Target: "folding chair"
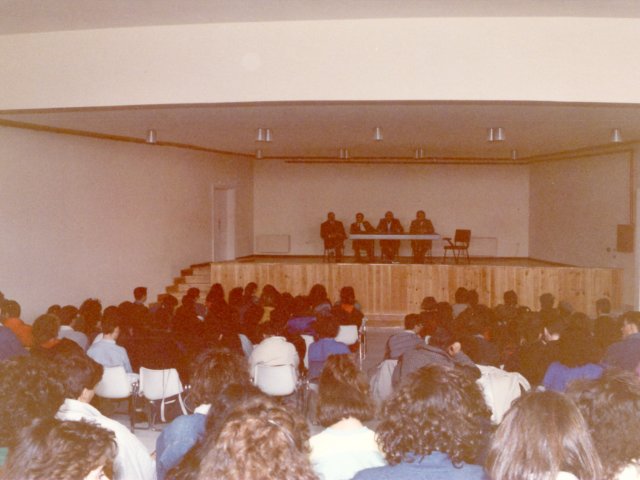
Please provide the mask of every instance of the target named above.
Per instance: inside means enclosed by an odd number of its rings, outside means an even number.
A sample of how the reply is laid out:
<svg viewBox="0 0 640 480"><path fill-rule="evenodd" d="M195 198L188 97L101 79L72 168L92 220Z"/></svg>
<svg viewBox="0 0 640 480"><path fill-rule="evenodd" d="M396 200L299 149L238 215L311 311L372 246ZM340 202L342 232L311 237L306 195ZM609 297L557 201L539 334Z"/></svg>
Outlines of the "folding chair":
<svg viewBox="0 0 640 480"><path fill-rule="evenodd" d="M95 388L95 394L100 398L112 400L128 400L128 411L130 419L130 429L132 433L135 431L135 398L137 386L131 384L130 380L123 366L118 366L114 367L105 367L102 378Z"/></svg>
<svg viewBox="0 0 640 480"><path fill-rule="evenodd" d="M155 402L160 401L160 417L162 422L166 422L165 411L165 405L178 402L181 410L184 415L188 413L182 397L183 387L180 381L178 373L175 368L159 370L148 369L142 366L140 369L140 393L147 402L149 427L150 429L154 429L155 425L155 412L154 410ZM172 399L169 397L177 397Z"/></svg>
<svg viewBox="0 0 640 480"><path fill-rule="evenodd" d="M335 340L343 343L349 346L353 345L358 342L358 359L361 364L365 357L365 347L366 323L366 319L363 318L362 326L359 331L357 325L341 325Z"/></svg>
<svg viewBox="0 0 640 480"><path fill-rule="evenodd" d="M457 229L452 243L451 237L443 237L449 244L444 246L444 253L443 262L446 263L447 253L449 250L452 254L455 262L457 264L461 255L464 253L468 264L470 263L468 251L471 237L471 230Z"/></svg>

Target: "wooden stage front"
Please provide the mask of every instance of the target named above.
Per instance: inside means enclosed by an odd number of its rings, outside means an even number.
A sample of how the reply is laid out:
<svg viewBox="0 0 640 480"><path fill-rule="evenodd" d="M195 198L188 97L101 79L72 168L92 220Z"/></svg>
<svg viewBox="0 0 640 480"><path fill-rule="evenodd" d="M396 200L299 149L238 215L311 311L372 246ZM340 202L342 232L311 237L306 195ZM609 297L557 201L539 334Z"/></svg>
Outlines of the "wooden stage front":
<svg viewBox="0 0 640 480"><path fill-rule="evenodd" d="M243 286L253 280L261 287L269 283L278 289L295 295L308 293L312 285L320 283L326 286L331 299L335 300L341 287L348 285L352 286L368 317L380 325L396 325L407 313L418 312L423 296L433 296L439 301L454 302L454 292L460 286L477 290L481 303L492 306L502 303L502 294L509 289L518 293L519 303L535 310L539 308L538 296L549 291L559 300L567 301L578 311L584 312L591 316L595 315L595 301L603 296L609 298L614 309L620 306L622 295L622 269L564 266L526 259L484 259L472 258L471 264L410 264L406 259L398 264L360 264L348 260L344 263L327 263L320 257L265 257L256 256L229 262L209 263L211 283L221 282L227 292L235 286Z"/></svg>

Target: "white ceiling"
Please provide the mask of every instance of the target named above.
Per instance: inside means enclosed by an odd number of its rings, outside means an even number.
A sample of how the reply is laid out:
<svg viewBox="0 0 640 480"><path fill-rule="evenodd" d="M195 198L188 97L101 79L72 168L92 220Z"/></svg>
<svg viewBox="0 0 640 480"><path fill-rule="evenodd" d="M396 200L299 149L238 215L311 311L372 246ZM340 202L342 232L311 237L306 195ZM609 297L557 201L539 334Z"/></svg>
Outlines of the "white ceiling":
<svg viewBox="0 0 640 480"><path fill-rule="evenodd" d="M400 103L331 103L171 106L135 108L89 109L42 112L0 112L1 119L102 134L143 139L148 128L157 129L159 142L171 142L250 155L261 147L265 157L309 157L336 158L340 148L348 148L352 158L412 158L416 148L423 148L428 157L501 159L508 160L514 148L522 158L608 144L611 128L620 128L625 141L640 140L640 106L449 102L404 102ZM278 21L313 19L448 16L563 16L640 17L640 2L635 0L401 0L128 0L0 0L0 34L155 25L227 22ZM486 128L499 126L506 130L506 142L492 143L486 142ZM270 127L273 133L273 143L263 144L255 141L257 127ZM373 130L377 125L383 129L384 141L373 141Z"/></svg>

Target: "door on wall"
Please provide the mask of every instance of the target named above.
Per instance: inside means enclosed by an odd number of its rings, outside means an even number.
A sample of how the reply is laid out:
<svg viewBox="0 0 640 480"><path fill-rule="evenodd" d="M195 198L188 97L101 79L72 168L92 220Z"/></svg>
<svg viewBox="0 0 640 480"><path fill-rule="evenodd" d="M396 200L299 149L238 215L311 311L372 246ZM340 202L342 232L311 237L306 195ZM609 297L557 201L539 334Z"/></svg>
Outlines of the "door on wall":
<svg viewBox="0 0 640 480"><path fill-rule="evenodd" d="M213 230L212 255L213 261L223 261L235 259L235 190L231 188L213 188L212 217Z"/></svg>

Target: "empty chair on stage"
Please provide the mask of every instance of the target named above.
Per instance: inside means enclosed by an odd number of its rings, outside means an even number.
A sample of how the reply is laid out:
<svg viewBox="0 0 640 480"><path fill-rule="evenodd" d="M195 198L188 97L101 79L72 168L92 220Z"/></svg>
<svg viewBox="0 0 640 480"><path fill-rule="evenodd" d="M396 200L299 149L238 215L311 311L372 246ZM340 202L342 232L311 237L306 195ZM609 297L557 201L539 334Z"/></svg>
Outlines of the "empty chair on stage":
<svg viewBox="0 0 640 480"><path fill-rule="evenodd" d="M398 219L396 219L391 211L386 211L384 218L380 219L377 229L378 233L387 234L400 234L404 232L404 230ZM400 245L400 240L381 240L380 243L382 260L393 261L396 259Z"/></svg>
<svg viewBox="0 0 640 480"><path fill-rule="evenodd" d="M357 261L361 261L361 251L363 250L366 252L369 262L373 262L374 258L374 240L353 240L352 245ZM350 227L350 234L356 234L375 233L375 229L369 222L364 219L364 215L361 213L356 213L356 222L352 223Z"/></svg>
<svg viewBox="0 0 640 480"><path fill-rule="evenodd" d="M341 261L346 235L342 222L335 220L335 212L329 212L327 216L327 220L321 224L320 234L324 242L324 246L325 254L329 254L333 252L335 254L336 260Z"/></svg>
<svg viewBox="0 0 640 480"><path fill-rule="evenodd" d="M431 221L427 219L424 211L420 210L416 214L416 218L411 222L410 229L410 234L432 234L436 232ZM426 254L431 259L432 241L430 240L412 240L411 245L413 253L413 263L424 263Z"/></svg>

